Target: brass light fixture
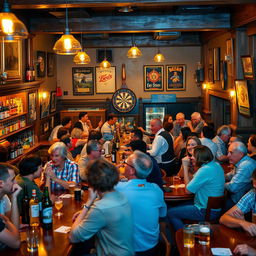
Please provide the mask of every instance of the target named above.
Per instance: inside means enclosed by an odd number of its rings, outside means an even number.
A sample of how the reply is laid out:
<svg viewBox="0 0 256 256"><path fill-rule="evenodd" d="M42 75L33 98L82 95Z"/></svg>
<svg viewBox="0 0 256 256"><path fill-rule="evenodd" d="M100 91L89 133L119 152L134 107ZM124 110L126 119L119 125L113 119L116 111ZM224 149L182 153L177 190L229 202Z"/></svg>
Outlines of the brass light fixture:
<svg viewBox="0 0 256 256"><path fill-rule="evenodd" d="M122 8L118 9L118 12L125 13L133 12L134 11L131 6L123 6L125 7L120 7Z"/></svg>
<svg viewBox="0 0 256 256"><path fill-rule="evenodd" d="M133 46L128 50L127 55L128 58L138 58L142 56L142 53L140 49L135 45L134 40L134 35L132 38L132 42Z"/></svg>
<svg viewBox="0 0 256 256"><path fill-rule="evenodd" d="M158 48L158 52L154 57L154 61L158 63L160 62L164 62L165 61L165 57L164 56L160 51Z"/></svg>
<svg viewBox="0 0 256 256"><path fill-rule="evenodd" d="M89 55L84 51L82 50L78 52L73 59L74 63L77 64L89 64L90 62L91 61ZM81 34L81 47L82 45L82 32Z"/></svg>
<svg viewBox="0 0 256 256"><path fill-rule="evenodd" d="M0 37L4 39L6 41L13 41L22 39L26 39L28 35L28 32L26 27L23 22L18 19L15 14L12 13L9 6L9 3L5 0L4 3L2 11L0 14Z"/></svg>
<svg viewBox="0 0 256 256"><path fill-rule="evenodd" d="M62 55L74 55L78 53L82 49L81 45L78 40L75 39L73 35L70 34L70 31L68 27L68 9L66 6L66 26L64 34L61 37L55 44L53 48L53 49L57 54Z"/></svg>
<svg viewBox="0 0 256 256"><path fill-rule="evenodd" d="M112 67L111 66L110 62L107 60L106 55L106 47L105 49L105 55L104 59L100 64L100 68L105 69Z"/></svg>

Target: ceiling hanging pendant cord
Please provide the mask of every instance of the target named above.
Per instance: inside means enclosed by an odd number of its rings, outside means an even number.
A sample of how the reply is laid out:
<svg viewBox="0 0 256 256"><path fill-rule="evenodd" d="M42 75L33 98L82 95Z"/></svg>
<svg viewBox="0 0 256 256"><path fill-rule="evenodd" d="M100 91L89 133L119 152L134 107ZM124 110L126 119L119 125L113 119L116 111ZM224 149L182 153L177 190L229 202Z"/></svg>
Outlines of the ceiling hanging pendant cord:
<svg viewBox="0 0 256 256"><path fill-rule="evenodd" d="M134 39L134 35L132 35L132 47L128 50L127 55L128 58L138 58L142 56L142 52L141 51L135 44Z"/></svg>
<svg viewBox="0 0 256 256"><path fill-rule="evenodd" d="M163 62L165 61L165 57L164 56L160 51L160 50L158 46L158 51L156 55L154 57L154 61L158 63Z"/></svg>
<svg viewBox="0 0 256 256"><path fill-rule="evenodd" d="M106 53L106 49L105 47L104 55L104 59L100 64L100 68L105 69L112 67L111 66L110 62L107 60Z"/></svg>
<svg viewBox="0 0 256 256"><path fill-rule="evenodd" d="M26 27L23 22L18 19L15 14L11 12L9 4L7 0L5 0L3 6L3 8L0 14L0 37L5 39L4 40L4 41L10 42L18 40L25 39L28 37L28 31Z"/></svg>
<svg viewBox="0 0 256 256"><path fill-rule="evenodd" d="M64 34L61 37L55 44L53 48L53 49L57 54L62 55L74 55L78 53L82 48L80 42L76 39L75 39L73 35L70 34L70 31L68 25L68 14L67 1L66 4L66 25Z"/></svg>

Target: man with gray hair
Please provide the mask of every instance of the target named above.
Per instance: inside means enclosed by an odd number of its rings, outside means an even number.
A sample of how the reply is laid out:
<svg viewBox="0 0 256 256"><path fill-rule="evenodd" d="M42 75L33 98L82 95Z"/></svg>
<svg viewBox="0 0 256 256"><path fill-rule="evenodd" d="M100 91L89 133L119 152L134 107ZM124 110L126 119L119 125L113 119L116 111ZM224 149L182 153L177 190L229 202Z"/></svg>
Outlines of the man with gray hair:
<svg viewBox="0 0 256 256"><path fill-rule="evenodd" d="M180 112L176 114L176 119L173 123L173 135L174 137L178 137L180 134L181 128L186 127L187 127L187 122L188 124L189 120L185 120L185 116L184 113Z"/></svg>
<svg viewBox="0 0 256 256"><path fill-rule="evenodd" d="M234 165L234 169L230 172L226 174L225 178L226 178L225 188L230 194L226 204L226 208L229 209L239 201L245 193L249 191L252 187L251 176L256 167L256 161L251 158L247 155L247 149L245 144L241 142L232 142L228 149L228 157L230 164Z"/></svg>
<svg viewBox="0 0 256 256"><path fill-rule="evenodd" d="M217 146L217 152L216 156L217 160L221 162L225 162L229 160L227 154L227 147L229 140L231 136L231 130L229 126L227 125L223 125L217 129L217 134L212 140Z"/></svg>
<svg viewBox="0 0 256 256"><path fill-rule="evenodd" d="M167 209L165 204L162 190L155 184L147 182L146 178L151 172L153 165L150 157L141 151L135 150L127 159L125 163L125 170L124 174L128 180L128 182L119 182L115 189L125 195L131 206L133 218L134 230L134 244L135 256L140 255L145 255L152 256L156 255L156 247L158 243L159 233L159 217L165 217Z"/></svg>
<svg viewBox="0 0 256 256"><path fill-rule="evenodd" d="M191 130L191 132L193 132L199 134L202 132L203 127L207 125L205 121L202 118L200 113L199 112L195 112L193 113L192 113L191 117L191 121L188 122L187 125Z"/></svg>

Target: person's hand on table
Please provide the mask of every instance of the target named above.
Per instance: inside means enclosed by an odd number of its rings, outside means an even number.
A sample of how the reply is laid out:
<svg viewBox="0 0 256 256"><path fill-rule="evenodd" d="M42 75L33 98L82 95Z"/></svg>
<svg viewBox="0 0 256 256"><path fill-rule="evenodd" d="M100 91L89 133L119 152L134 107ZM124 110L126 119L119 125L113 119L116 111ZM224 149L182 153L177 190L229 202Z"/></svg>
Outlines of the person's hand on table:
<svg viewBox="0 0 256 256"><path fill-rule="evenodd" d="M251 247L246 244L240 244L239 246L238 244L234 250L235 255L236 254L247 255L252 256L256 255L256 251L255 249Z"/></svg>
<svg viewBox="0 0 256 256"><path fill-rule="evenodd" d="M256 224L250 222L244 221L243 220L241 227L242 225L242 228L252 236L255 236L256 234Z"/></svg>

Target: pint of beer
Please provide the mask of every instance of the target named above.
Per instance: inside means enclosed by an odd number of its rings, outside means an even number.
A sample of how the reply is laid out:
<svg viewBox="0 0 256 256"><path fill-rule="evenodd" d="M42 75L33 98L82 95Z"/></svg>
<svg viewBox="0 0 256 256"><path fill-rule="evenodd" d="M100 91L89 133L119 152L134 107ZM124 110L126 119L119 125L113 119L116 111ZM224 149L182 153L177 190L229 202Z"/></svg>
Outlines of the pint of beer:
<svg viewBox="0 0 256 256"><path fill-rule="evenodd" d="M204 245L209 245L210 243L210 224L207 222L200 222L199 225L199 244Z"/></svg>
<svg viewBox="0 0 256 256"><path fill-rule="evenodd" d="M194 236L194 232L191 226L192 225L185 225L183 229L183 237L184 247L189 248L193 248L195 243Z"/></svg>
<svg viewBox="0 0 256 256"><path fill-rule="evenodd" d="M69 185L69 192L72 196L73 198L74 196L75 184L71 183Z"/></svg>

